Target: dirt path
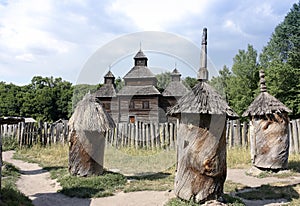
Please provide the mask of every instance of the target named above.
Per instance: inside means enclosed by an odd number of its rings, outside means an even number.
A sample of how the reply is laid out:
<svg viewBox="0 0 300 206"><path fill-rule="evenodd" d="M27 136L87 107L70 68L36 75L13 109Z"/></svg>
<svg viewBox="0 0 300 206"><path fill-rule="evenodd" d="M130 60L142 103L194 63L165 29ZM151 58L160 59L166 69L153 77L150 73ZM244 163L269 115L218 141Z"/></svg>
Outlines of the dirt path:
<svg viewBox="0 0 300 206"><path fill-rule="evenodd" d="M13 159L13 151L9 151L7 152L3 152L3 161L5 161L13 164L20 169L21 173L21 177L17 182L17 186L21 192L30 198L35 206L58 206L62 205L67 206L138 206L163 206L170 198L174 197L173 193L165 192L151 191L147 191L128 193L119 193L114 196L102 198L83 199L81 198L71 198L56 192L61 188L59 184L55 180L51 180L49 172L44 170L36 164Z"/></svg>
<svg viewBox="0 0 300 206"><path fill-rule="evenodd" d="M17 186L21 192L30 198L35 206L57 206L61 205L68 206L143 206L163 206L170 198L174 197L173 192L143 191L141 192L124 193L122 192L110 197L86 199L76 198L71 198L57 192L61 187L55 180L51 180L49 172L44 170L36 164L13 159L13 151L6 152L3 152L3 160L12 163L21 170L21 177L17 182ZM246 169L228 169L227 180L228 180L248 186L252 188L258 187L264 184L269 184L279 182L283 182L286 184L300 184L300 175L286 178L266 177L268 178L258 178L246 175ZM282 199L277 200L259 200L253 201L243 200L247 206L257 206L270 205L268 206L282 205L288 201Z"/></svg>

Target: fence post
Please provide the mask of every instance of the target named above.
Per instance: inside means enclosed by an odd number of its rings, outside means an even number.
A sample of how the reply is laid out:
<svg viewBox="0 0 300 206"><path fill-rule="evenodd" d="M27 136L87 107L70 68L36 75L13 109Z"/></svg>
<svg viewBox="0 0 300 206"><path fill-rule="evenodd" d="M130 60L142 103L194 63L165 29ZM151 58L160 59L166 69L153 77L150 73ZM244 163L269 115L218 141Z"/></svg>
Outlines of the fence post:
<svg viewBox="0 0 300 206"><path fill-rule="evenodd" d="M293 123L289 122L288 124L289 138L289 153L293 153L294 151L294 142L292 132L292 128L291 124Z"/></svg>
<svg viewBox="0 0 300 206"><path fill-rule="evenodd" d="M297 129L298 132L297 141L298 142L299 150L300 150L300 119L298 119L296 120L297 126L298 131ZM298 152L300 153L300 151Z"/></svg>
<svg viewBox="0 0 300 206"><path fill-rule="evenodd" d="M255 153L256 148L255 150L256 146L256 138L254 132L254 126L252 125L252 121L250 121L249 124L250 141L250 153L252 164L254 161L255 154L256 152Z"/></svg>
<svg viewBox="0 0 300 206"><path fill-rule="evenodd" d="M135 148L138 149L139 147L139 141L140 143L139 138L139 133L138 128L139 130L138 125L138 123L136 122L134 123L135 131Z"/></svg>
<svg viewBox="0 0 300 206"><path fill-rule="evenodd" d="M248 122L243 122L242 133L242 146L244 146L248 147L248 140L247 136L248 128Z"/></svg>
<svg viewBox="0 0 300 206"><path fill-rule="evenodd" d="M175 145L174 138L174 124L173 123L169 123L170 133L170 149L174 149Z"/></svg>
<svg viewBox="0 0 300 206"><path fill-rule="evenodd" d="M154 133L155 135L154 128L154 124L152 123L150 123L150 135L151 145L151 149L154 150L155 148L155 144L154 139L155 141L155 137Z"/></svg>
<svg viewBox="0 0 300 206"><path fill-rule="evenodd" d="M296 120L292 120L292 131L294 146L294 152L298 154L299 152L299 147L298 136L297 132L298 133Z"/></svg>

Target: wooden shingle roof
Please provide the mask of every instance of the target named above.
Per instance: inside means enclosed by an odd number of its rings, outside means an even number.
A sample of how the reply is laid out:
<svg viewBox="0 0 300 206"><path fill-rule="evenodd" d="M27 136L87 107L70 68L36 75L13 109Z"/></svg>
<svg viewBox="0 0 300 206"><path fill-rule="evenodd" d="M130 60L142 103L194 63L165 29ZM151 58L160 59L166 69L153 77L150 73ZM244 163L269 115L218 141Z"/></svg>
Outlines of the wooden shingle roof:
<svg viewBox="0 0 300 206"><path fill-rule="evenodd" d="M168 111L168 115L174 116L175 115L184 113L197 114L225 114L231 118L237 118L238 116L228 105L226 101L208 84L205 82L199 82L192 90L179 99L177 104Z"/></svg>
<svg viewBox="0 0 300 206"><path fill-rule="evenodd" d="M97 97L116 97L116 93L117 93L114 85L112 84L105 84L97 90L94 95Z"/></svg>
<svg viewBox="0 0 300 206"><path fill-rule="evenodd" d="M188 92L191 91L180 81L171 81L167 86L165 90L163 91L162 95L167 97L168 96L180 97L184 95Z"/></svg>
<svg viewBox="0 0 300 206"><path fill-rule="evenodd" d="M147 85L149 86L125 86L119 91L117 95L120 96L126 96L143 95L160 95L160 93L155 86L151 85Z"/></svg>
<svg viewBox="0 0 300 206"><path fill-rule="evenodd" d="M265 78L264 80L265 75L263 70L261 70L260 73L260 84L261 92L250 105L246 111L244 112L242 116L254 116L258 115L258 116L262 115L278 113L286 113L293 112L281 102L273 96L268 93L267 90L265 83Z"/></svg>
<svg viewBox="0 0 300 206"><path fill-rule="evenodd" d="M156 78L154 74L152 73L148 67L144 66L135 66L122 78L126 79L133 78Z"/></svg>

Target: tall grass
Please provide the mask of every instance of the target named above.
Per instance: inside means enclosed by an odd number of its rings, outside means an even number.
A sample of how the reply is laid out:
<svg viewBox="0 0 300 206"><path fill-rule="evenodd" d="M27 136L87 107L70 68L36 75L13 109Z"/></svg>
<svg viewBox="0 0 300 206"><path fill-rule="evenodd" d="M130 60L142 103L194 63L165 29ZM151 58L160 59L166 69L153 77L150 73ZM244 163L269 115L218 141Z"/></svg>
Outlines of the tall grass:
<svg viewBox="0 0 300 206"><path fill-rule="evenodd" d="M230 168L247 168L251 167L251 160L250 153L250 149L245 147L235 147L231 148L227 148L227 167Z"/></svg>

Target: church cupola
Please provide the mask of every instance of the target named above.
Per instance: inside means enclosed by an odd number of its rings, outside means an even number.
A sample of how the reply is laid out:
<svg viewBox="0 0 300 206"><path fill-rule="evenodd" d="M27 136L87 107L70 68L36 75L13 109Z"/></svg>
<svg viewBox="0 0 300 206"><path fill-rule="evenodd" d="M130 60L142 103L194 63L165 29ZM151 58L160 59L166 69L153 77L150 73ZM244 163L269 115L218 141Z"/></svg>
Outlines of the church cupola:
<svg viewBox="0 0 300 206"><path fill-rule="evenodd" d="M177 69L176 68L172 71L171 76L171 81L175 81L179 82L181 79L181 75Z"/></svg>
<svg viewBox="0 0 300 206"><path fill-rule="evenodd" d="M108 72L104 77L104 84L113 84L114 86L115 82L115 78L112 72L109 70Z"/></svg>
<svg viewBox="0 0 300 206"><path fill-rule="evenodd" d="M135 63L133 64L136 66L147 66L147 63L148 59L141 49L137 52L137 53L134 58Z"/></svg>

